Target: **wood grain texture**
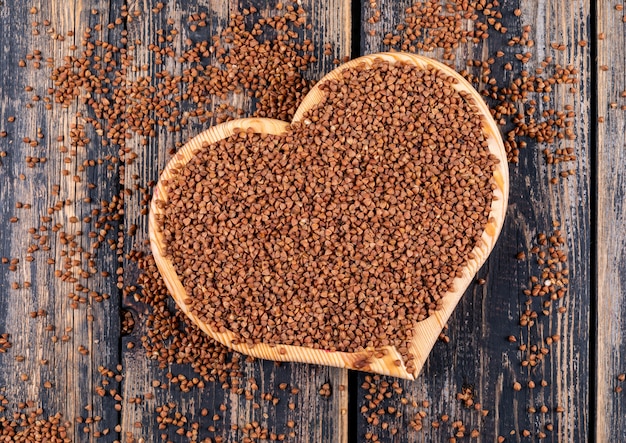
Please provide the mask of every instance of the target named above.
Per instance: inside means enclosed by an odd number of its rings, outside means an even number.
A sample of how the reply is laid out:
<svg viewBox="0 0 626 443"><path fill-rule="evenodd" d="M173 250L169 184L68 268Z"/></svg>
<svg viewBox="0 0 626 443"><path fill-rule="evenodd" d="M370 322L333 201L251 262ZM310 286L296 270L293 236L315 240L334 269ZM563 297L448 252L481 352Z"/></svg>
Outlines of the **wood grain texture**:
<svg viewBox="0 0 626 443"><path fill-rule="evenodd" d="M548 54L563 66L571 64L580 70L578 92L570 94L568 85L556 85L548 106L562 111L566 105L574 106L577 141L558 145L576 145L577 161L569 166L578 172L556 185L549 185L549 179L560 170L548 167L541 154L544 145L529 141L526 149L521 150L519 166L511 166L511 190L507 218L500 238L490 258L476 276L487 281L484 286L474 285L469 288L449 321L448 344L436 344L421 376L413 383L402 382L403 396L417 405L404 410L403 417L386 419L396 428L405 429L422 411L421 432L409 431L400 439L368 423L369 413L359 415L359 439L368 431L378 434L382 441L445 441L456 433L449 423L461 419L466 429L466 436L474 429L480 433L479 441L495 441L498 435L510 441L526 441L521 432L528 429L531 438L537 439L540 431L546 433L546 441L585 441L589 430L588 402L589 350L589 316L586 307L590 302L589 271L590 231L588 208L591 197L589 193L589 75L589 51L576 43L588 39L589 1L566 2L528 1L501 2L502 25L509 29L504 35L489 29L489 38L479 45L461 43L454 52L456 70L466 69L466 60L485 61L501 49L506 55L490 67L498 86L508 86L523 65L513 57L515 53L532 52L532 58L524 67L532 72ZM529 259L518 262L516 252L529 250L539 232L550 232L552 220L560 220L567 242L568 263L571 275L569 294L557 303L549 317L539 318L533 327L520 327L520 315L526 308L527 297L523 293L531 276L537 274L537 265ZM382 41L387 33L394 33L396 24L403 22L411 1L362 1L362 52L371 53L389 49ZM526 354L517 350L519 345L541 345L546 335L559 334L562 340L552 346L543 362L531 370L520 365ZM506 44L512 36L521 34L523 25L531 25L529 36L536 43L530 48L510 47ZM463 402L468 396L488 412L486 417ZM418 53L442 59L443 49ZM541 404L548 407L548 413L528 413L528 407L534 407L539 411ZM565 44L565 51L552 50L553 41ZM514 67L512 73L503 69L504 61L511 61ZM542 315L539 301L531 300L531 307ZM371 24L368 19L375 16L378 8L381 20ZM565 314L556 314L556 305L568 308ZM525 387L520 392L513 389L514 382L519 382ZM532 379L538 388L530 390L525 385ZM517 343L508 343L507 336L516 336ZM545 424L553 424L554 432L547 431ZM542 379L549 383L544 389L539 385ZM441 420L442 413L449 416L447 423ZM523 12L519 18L513 11L518 8ZM554 412L557 406L563 407L564 413ZM359 384L366 380L360 375Z"/></svg>
<svg viewBox="0 0 626 443"><path fill-rule="evenodd" d="M133 350L124 351L124 366L126 373L123 390L127 394L153 392L156 398L122 411L122 428L137 438L142 438L146 441L158 441L162 432L174 441L188 441L174 433L175 429L157 430L155 408L172 400L176 405L176 410L185 416L189 423L198 422L202 430L200 437L222 436L225 442L241 441L245 435L241 429L232 431L231 426L242 426L255 421L277 433L285 433L292 430L286 428L287 421L293 420L295 424L293 442L345 442L347 437L347 370L300 364L284 364L277 366L272 362L259 360L243 364L244 378L253 377L260 388L253 401L225 390L218 383L207 383L204 388L185 393L173 384L167 384L166 388L153 390L152 380L163 380L165 372L145 357L145 352L140 345L140 337L145 333L143 315L145 308L130 299L125 299L125 306L132 310L138 319L136 329L124 340L138 344ZM306 13L306 22L311 27L302 30L303 38L310 38L315 46L315 54L318 60L306 74L307 78L316 80L334 67L333 60L348 55L350 50L350 1L334 0L329 2L300 1ZM227 26L229 15L252 5L265 13L276 14L265 2L226 2L214 0L210 1L185 1L175 5L168 3L159 14L151 14L144 3L135 5L148 12L141 19L128 26L129 40L139 39L145 42L151 41L157 29L166 29L168 17L174 21L170 27L180 30L183 38L187 38L186 21L189 15L196 12L207 12L207 27L198 32L194 38L207 38L218 33ZM183 143L201 132L215 121L204 124L192 124L175 134L162 130L143 147L138 140L131 140L132 149L139 155L134 163L126 167L126 183L134 183L133 174L138 174L141 187L151 180L157 180L160 172L171 157L166 151L175 147L176 142ZM136 249L147 251L147 217L141 214L141 195L135 194L127 198L126 225L136 224L139 228L133 242L126 245L127 250ZM253 104L248 98L236 97L230 103L245 110L244 116L252 114ZM260 392L280 393L279 403L275 406L259 401ZM132 284L136 279L135 263L128 261L124 264L127 283ZM150 64L151 54L139 46L136 57L136 64ZM197 375L188 367L173 366L167 369L175 374L184 373L189 379ZM331 387L332 395L326 399L317 393L326 382ZM166 68L175 75L181 73L181 65L170 60ZM333 44L332 54L325 55L323 45L326 41ZM283 382L290 388L283 394L276 388ZM212 416L217 411L222 417L219 423L213 423ZM206 427L215 424L216 433L206 433ZM212 412L206 417L201 416L202 407ZM288 390L294 386L301 391L294 395ZM177 39L173 44L180 50L181 42ZM226 412L219 412L218 405L224 405ZM146 74L137 72L131 78ZM294 409L288 408L290 402Z"/></svg>
<svg viewBox="0 0 626 443"><path fill-rule="evenodd" d="M11 334L14 347L0 357L0 385L9 402L3 417L16 412L20 402L32 401L33 408L43 408L42 419L60 413L67 424L68 437L75 441L92 441L94 432L109 428L112 432L98 441L113 441L117 414L113 413L113 398L99 398L94 389L102 380L97 367L115 367L119 362L119 296L114 279L102 277L99 271L107 271L114 275L117 264L115 251L108 248L93 250L88 233L94 229L94 222L82 221L103 199L109 201L118 191L117 170L107 171L106 165L82 169L84 160L102 158L113 151L99 145L98 136L88 127L85 136L93 140L85 146L72 146L70 134L71 124L83 123L77 114L86 110L76 97L66 109L55 104L50 111L44 108L51 71L46 60L49 56L54 66L61 65L75 39L66 35L67 31L75 31L76 39L99 18L90 14L91 7L103 11L105 20L112 1L90 1L90 9L81 8L81 2L22 2L4 1L0 7L0 32L4 35L0 59L0 127L7 132L7 137L0 139L0 150L7 153L0 167L0 191L2 195L0 256L19 259L16 272L8 271L8 265L0 265L0 330ZM30 59L22 69L18 62L40 50L43 58L38 70ZM77 284L111 297L97 303L94 296L77 290ZM54 275L56 270L71 271L77 281L63 281ZM26 160L28 156L45 157L46 161L29 168ZM75 419L100 416L103 420L90 424L79 424ZM83 254L77 251L81 246L84 251L93 253L93 267L89 266ZM76 294L84 299L72 308L69 294ZM74 237L75 245L61 241L60 232ZM23 142L24 136L39 142L36 147ZM46 243L34 235L48 236L49 251L45 251ZM18 202L31 205L30 209L15 207ZM11 216L19 217L18 223L8 223ZM83 198L92 197L93 204L84 204ZM79 261L65 267L69 257ZM64 41L54 38L58 33L66 37ZM56 223L62 226L57 233L52 228ZM84 354L77 352L81 346L88 351ZM10 289L13 283L19 284L20 289ZM89 188L88 183L96 183L94 190ZM9 122L9 116L15 116L15 122ZM67 146L68 152L62 152L61 146ZM45 315L30 316L37 311ZM48 27L41 23L49 19ZM52 387L43 387L47 381ZM50 212L60 202L57 210Z"/></svg>
<svg viewBox="0 0 626 443"><path fill-rule="evenodd" d="M597 237L597 304L598 308L597 329L597 396L595 400L597 417L595 441L626 441L626 424L623 419L626 414L626 383L617 379L620 374L626 373L626 342L623 337L626 330L626 311L624 279L626 241L624 237L626 177L624 172L626 140L626 110L621 108L626 105L626 27L623 21L626 12L617 10L616 6L624 6L623 1L596 1L598 36L593 36L597 47L597 64L592 68L596 70L598 87L597 102L598 115L597 130Z"/></svg>

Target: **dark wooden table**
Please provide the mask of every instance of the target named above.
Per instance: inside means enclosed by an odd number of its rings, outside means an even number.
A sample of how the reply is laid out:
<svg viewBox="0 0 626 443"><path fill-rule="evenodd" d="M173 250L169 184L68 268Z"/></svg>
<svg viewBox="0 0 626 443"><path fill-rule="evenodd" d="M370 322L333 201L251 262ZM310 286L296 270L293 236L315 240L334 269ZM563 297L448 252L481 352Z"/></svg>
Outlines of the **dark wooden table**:
<svg viewBox="0 0 626 443"><path fill-rule="evenodd" d="M384 378L374 380L376 397L385 382L390 394L369 411L367 374L316 366L258 361L243 364L244 379L254 376L259 390L240 396L211 381L185 392L168 379L167 373L197 376L189 365L162 367L147 357L140 340L146 334L146 307L123 294L122 287L136 283L139 270L129 255L134 250L148 252L146 218L137 186L145 189L170 157L168 151L199 132L209 122L185 126L178 133L159 130L144 144L140 137L129 138L127 146L137 157L123 166L110 160L119 150L89 124L84 124L87 143L72 143L72 132L85 121L86 106L80 97L63 106L48 103L52 69L78 45L89 27L96 39L124 48L133 45L134 67L126 73L129 79L156 72L149 44L158 41L162 29L179 31L171 40L159 44L179 50L183 38L208 39L225 27L229 14L249 7L248 2L217 0L164 2L162 10L153 1L92 0L0 1L0 257L0 359L1 431L13 419L41 408L39 420L61 413L72 441L200 441L221 435L223 442L247 441L246 424L254 423L294 442L420 441L447 442L461 431L456 441L510 441L609 442L626 441L626 384L617 377L626 371L626 307L623 284L626 210L624 203L626 151L626 29L622 0L508 0L480 2L495 15L476 10L480 22L498 22L508 30L499 33L494 24L488 24L489 38L478 44L459 42L451 61L441 49L410 48L478 75L477 89L485 89L479 66L467 67L467 60L484 61L498 87L509 87L525 68L533 76L546 58L545 73L571 64L577 71L575 84L556 84L546 94L530 93L540 110L572 111L568 136L549 144L526 136L517 162L510 165L511 191L507 222L493 254L476 278L485 280L470 287L450 320L445 338L436 345L420 378L413 382ZM333 60L391 49L383 39L405 21L411 0L300 0L307 25L300 36L312 40L318 60L306 74L313 81L333 68ZM548 305L549 297L525 295L533 277L543 278L533 250L540 233L553 234L559 221L569 273L568 289ZM99 222L91 211L119 198L124 200L123 215ZM576 158L556 165L548 162L543 151L570 148ZM157 408L169 403L173 423L159 430ZM198 12L207 12L206 26L191 33L187 18ZM133 316L134 329L122 331L123 311ZM124 6L142 13L131 21L120 17ZM275 393L280 400L277 405L258 399L263 392ZM252 113L253 103L233 97L233 103ZM534 44L507 44L512 37L523 35ZM296 395L277 389L281 382L300 389ZM166 68L177 74L182 66L171 59ZM102 375L101 367L123 375L117 378ZM260 10L277 13L262 2L252 1ZM26 422L14 424L24 433L33 425ZM318 392L326 382L331 389L328 397ZM77 280L58 277L70 269ZM471 28L474 20L462 19L462 27ZM522 113L533 103L516 104ZM104 393L95 388L110 379ZM95 239L105 246L93 251Z"/></svg>

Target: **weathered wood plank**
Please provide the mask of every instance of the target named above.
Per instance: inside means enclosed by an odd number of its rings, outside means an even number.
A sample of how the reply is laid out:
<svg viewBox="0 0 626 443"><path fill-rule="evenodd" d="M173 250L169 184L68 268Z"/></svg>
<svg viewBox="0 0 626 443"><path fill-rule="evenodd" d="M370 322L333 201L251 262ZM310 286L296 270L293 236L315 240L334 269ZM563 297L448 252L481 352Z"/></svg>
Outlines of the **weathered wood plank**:
<svg viewBox="0 0 626 443"><path fill-rule="evenodd" d="M135 330L123 340L125 376L123 390L127 398L151 393L155 398L146 400L140 405L125 407L122 412L122 432L150 441L159 441L161 433L174 441L188 441L187 437L176 435L177 427L172 425L162 430L157 429L156 408L172 401L171 415L180 412L189 423L199 423L198 439L221 436L224 442L242 441L247 435L244 425L257 421L261 427L277 434L294 432L291 441L342 442L347 438L347 371L296 364L284 364L278 367L272 362L259 361L242 364L243 377L240 387L250 390L252 385L247 379L253 377L259 388L248 397L234 393L215 382L206 382L203 388L196 387L185 393L175 383L168 383L166 371L189 378L198 377L188 365L171 365L165 370L159 369L157 363L147 359L139 341L146 332L145 321L149 308L135 301L130 292L124 302L137 318ZM227 26L229 15L256 6L265 15L284 14L292 3L287 1L280 12L257 0L249 3L214 1L204 2L186 1L181 4L168 3L159 13L152 13L144 3L131 5L130 9L142 9L142 17L128 25L129 41L141 40L135 51L135 64L148 66L148 71L129 74L130 81L165 68L174 75L180 75L189 65L163 56L164 66L155 65L153 55L145 47L154 40L158 29L176 29L181 34L170 44L179 55L188 37L194 42L209 40ZM307 78L316 79L333 68L333 58L348 55L350 51L350 1L334 0L329 2L301 1L306 27L298 29L302 39L310 39L315 46L313 53L318 59L305 74ZM136 183L145 188L150 180L156 180L171 154L167 152L216 121L213 117L204 123L193 119L177 133L159 127L155 137L151 137L145 147L139 137L132 138L128 144L139 157L125 168L125 186L129 188ZM147 217L140 212L142 195L136 192L126 198L126 229L135 224L138 228L135 237L125 245L126 251L137 250L147 252ZM245 96L228 97L228 103L242 109L246 117L254 110L253 103ZM128 260L124 263L126 284L134 286L139 272L134 261ZM206 21L206 26L190 30L189 16L206 12L206 19L193 22ZM320 396L318 391L327 382L333 393L327 398ZM260 393L272 393L279 399L278 403L260 399ZM153 389L153 379L165 383L163 388ZM209 108L217 111L220 100L215 98ZM326 42L333 44L332 52L324 55ZM125 350L129 341L136 345L132 350ZM181 103L181 109L189 109L189 102ZM272 39L273 32L265 29L265 35ZM246 18L252 22L257 15L252 14ZM278 389L282 383L288 385L286 390ZM220 416L219 422L212 419L215 413ZM294 421L294 429L288 427L288 421ZM215 430L207 431L208 426L214 426ZM152 84L158 82L153 76Z"/></svg>
<svg viewBox="0 0 626 443"><path fill-rule="evenodd" d="M595 441L620 441L626 439L626 424L623 419L626 414L626 383L618 378L620 374L626 373L626 343L623 338L626 330L626 305L623 301L624 293L624 223L625 217L624 202L626 185L624 172L626 139L626 35L624 22L625 12L617 8L625 6L622 1L597 1L597 36L593 36L597 49L597 63L594 67L597 75L597 102L598 116L597 131L597 238L596 250L597 262L597 304L598 308L597 329L597 385L596 410L597 420Z"/></svg>
<svg viewBox="0 0 626 443"><path fill-rule="evenodd" d="M85 160L96 160L114 152L112 148L102 147L93 129L86 125L84 137L92 140L84 145L73 143L71 135L72 125L84 124L84 119L77 114L90 115L78 96L70 98L66 109L57 103L50 103L51 110L46 110L47 100L53 99L46 89L53 86L50 78L53 66L63 66L65 56L72 54L79 56L81 51L80 37L87 28L106 18L111 1L91 1L88 8L81 7L81 2L34 2L4 1L0 6L0 29L4 37L0 57L1 89L0 126L8 135L0 140L0 150L7 153L0 167L0 192L2 196L0 256L20 259L13 273L4 263L0 271L0 330L11 334L14 347L0 357L0 385L9 402L1 416L11 417L14 412L27 413L42 407L41 419L60 413L72 441L92 441L98 432L108 428L111 432L98 441L114 441L113 429L118 421L111 398L101 399L93 389L103 381L97 367L115 367L119 362L119 297L114 278L103 277L102 270L114 275L117 265L116 251L106 247L92 248L88 232L103 229L96 227L96 217L91 221L84 220L104 200L110 201L118 190L117 170L107 171L106 164L83 167ZM105 12L105 16L95 16L90 13L92 7ZM28 157L46 158L34 163L29 167ZM32 402L27 409L19 409L19 402ZM8 223L12 216L19 217L18 223ZM18 202L32 207L15 208ZM113 229L106 237L116 239ZM74 53L70 47L74 42L78 47ZM64 280L54 275L65 272ZM25 60L26 67L19 67L20 60ZM9 123L9 116L15 116L15 123ZM96 302L106 293L107 300ZM89 423L96 415L102 418ZM25 144L24 136L32 140ZM93 203L84 202L89 196ZM12 289L14 283L21 288Z"/></svg>
<svg viewBox="0 0 626 443"><path fill-rule="evenodd" d="M532 73L548 55L555 59L544 68L547 76L554 63L575 66L580 72L576 93L569 93L570 85L555 85L545 105L541 104L541 94L530 94L538 103L539 110L554 108L560 111L572 106L576 141L566 140L547 145L524 137L527 147L519 151L519 164L511 167L511 190L508 217L500 239L489 261L477 274L486 284L470 287L450 321L447 333L449 343L436 345L421 377L415 383L399 382L402 392L381 404L397 407L399 398L405 397L409 403L401 407L402 417L386 414L379 419L402 431L412 425L423 428L420 432L410 431L391 437L390 432L368 422L371 412L359 415L359 439L367 432L378 435L381 441L445 441L459 431L450 424L459 419L465 428L465 436L476 430L483 441L495 441L499 435L510 441L524 441L524 429L536 440L543 432L547 441L585 441L590 426L588 411L590 270L589 173L589 48L577 45L580 40L588 40L589 1L566 2L523 1L502 2L490 10L502 13L502 18L492 15L494 22L488 29L489 38L480 44L462 43L460 38L452 37L450 41L459 43L452 62L442 48L431 51L419 46L425 35L416 39L409 50L453 63L458 70L467 70L479 78L478 90L485 88L483 75L493 78L497 87L508 87L524 68ZM570 274L569 291L563 298L552 302L548 318L541 313L544 297L527 297L523 292L532 276L540 276L535 256L528 254L539 232L554 232L553 220L561 221ZM409 1L388 2L362 1L362 52L369 53L389 50L390 46L382 42L388 33L403 34L395 28L408 14L406 9L417 2ZM541 150L575 146L576 160L559 166L547 165ZM517 350L519 345L545 347L548 354L533 369L521 365L530 352ZM532 46L506 44L514 36L521 36L524 25L531 25L526 40L535 40ZM539 312L533 326L520 326L520 319L527 308ZM493 56L489 74L466 66L468 60L486 62ZM563 169L574 169L576 173L555 185L548 182ZM477 29L470 20L461 19L460 23L466 30ZM548 335L559 335L559 341L548 346L544 342ZM508 29L503 35L495 30L496 21ZM524 57L528 51L531 58L523 65L515 54ZM519 250L528 252L525 260L515 260ZM479 21L487 23L483 11L475 11ZM361 388L359 405L368 405ZM530 106L517 103L516 108L523 112ZM512 72L503 69L506 62L512 63ZM537 385L533 390L526 388L529 380ZM508 343L507 336L516 336L516 343ZM515 381L522 385L520 392L513 389ZM420 30L433 36L423 23ZM556 312L561 306L567 309L563 315ZM554 50L552 43L557 43L565 46ZM360 383L366 382L365 375L359 375ZM495 55L499 49L505 54L501 57ZM541 412L541 405L548 407L547 412ZM527 412L532 406L537 413ZM509 122L506 131L513 129Z"/></svg>

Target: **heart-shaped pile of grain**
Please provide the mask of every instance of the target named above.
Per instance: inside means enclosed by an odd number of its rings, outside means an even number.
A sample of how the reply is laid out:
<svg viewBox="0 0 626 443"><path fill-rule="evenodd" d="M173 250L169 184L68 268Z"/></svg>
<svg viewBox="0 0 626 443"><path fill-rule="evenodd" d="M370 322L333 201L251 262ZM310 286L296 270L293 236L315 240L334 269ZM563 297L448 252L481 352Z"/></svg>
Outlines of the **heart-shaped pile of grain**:
<svg viewBox="0 0 626 443"><path fill-rule="evenodd" d="M212 127L186 144L167 165L154 192L150 218L150 239L155 260L178 306L211 337L242 353L266 359L307 362L355 369L415 379L455 305L492 249L504 220L508 190L506 154L497 128L480 96L458 73L435 61L410 54L386 53L359 58L341 66L322 79L304 99L291 124L271 119L241 119Z"/></svg>

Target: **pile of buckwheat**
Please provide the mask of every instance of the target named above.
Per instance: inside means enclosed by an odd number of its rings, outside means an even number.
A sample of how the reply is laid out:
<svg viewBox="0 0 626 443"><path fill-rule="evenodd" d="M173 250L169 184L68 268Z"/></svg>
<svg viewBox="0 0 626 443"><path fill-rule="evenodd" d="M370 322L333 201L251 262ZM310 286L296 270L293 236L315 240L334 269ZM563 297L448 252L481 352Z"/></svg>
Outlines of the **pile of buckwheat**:
<svg viewBox="0 0 626 443"><path fill-rule="evenodd" d="M496 156L489 152L481 118L470 97L454 88L454 79L432 67L425 69L402 63L392 65L378 58L373 65L344 70L340 80L329 80L319 86L326 97L305 114L301 122L293 123L284 135L278 136L242 132L207 147L167 181L168 201L160 203L165 211L159 222L168 254L188 294L192 311L217 330L235 331L238 342L292 345L343 351L355 351L392 345L401 352L410 371L413 367L407 346L414 325L436 311L481 238L491 207Z"/></svg>

